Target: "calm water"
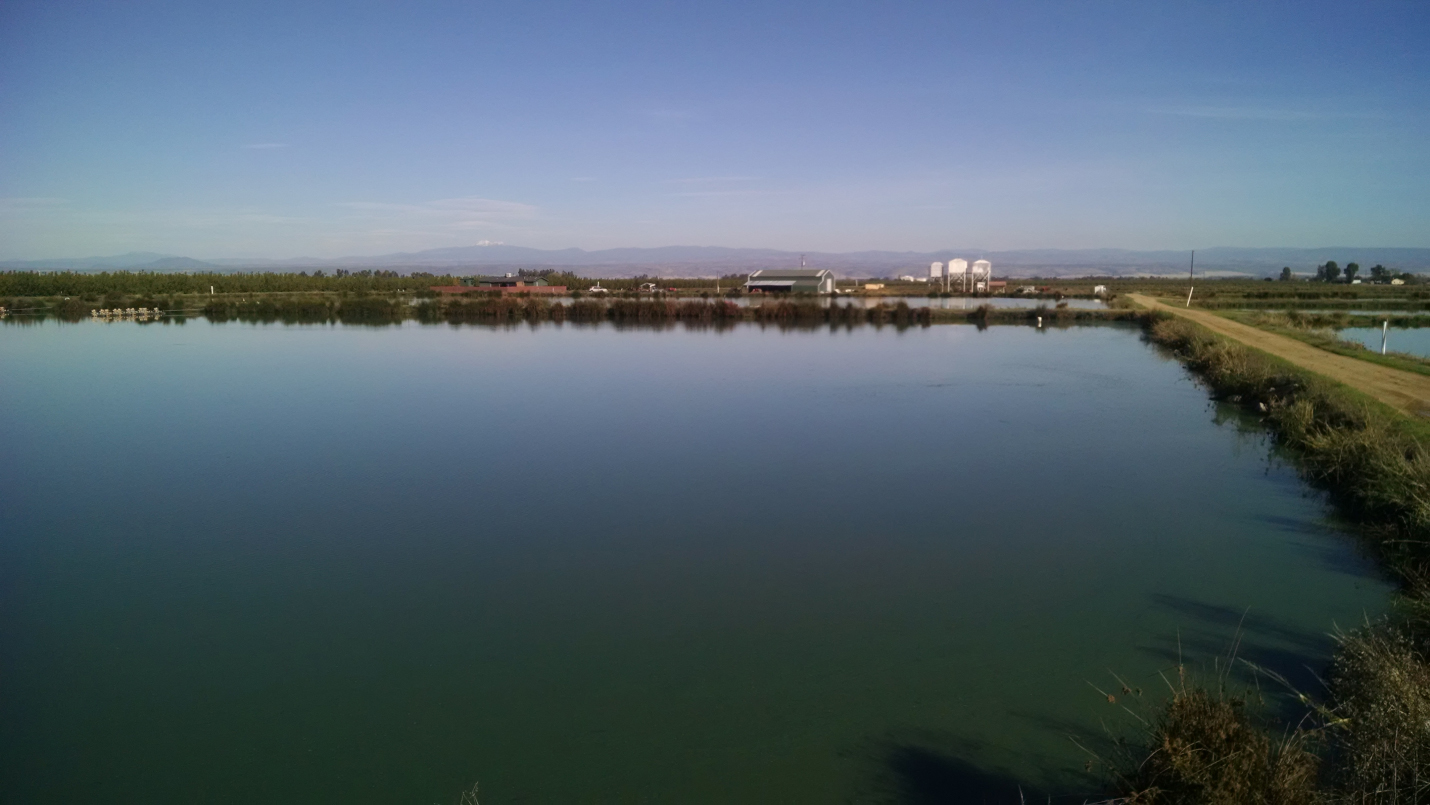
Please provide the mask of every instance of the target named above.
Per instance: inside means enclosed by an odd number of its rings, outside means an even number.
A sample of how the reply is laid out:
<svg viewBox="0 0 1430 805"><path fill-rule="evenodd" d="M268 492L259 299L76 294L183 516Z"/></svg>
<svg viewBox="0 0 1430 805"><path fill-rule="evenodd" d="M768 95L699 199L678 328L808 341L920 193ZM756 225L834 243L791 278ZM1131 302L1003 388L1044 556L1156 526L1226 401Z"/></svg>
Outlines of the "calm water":
<svg viewBox="0 0 1430 805"><path fill-rule="evenodd" d="M941 326L903 331L639 331L551 326L507 328L81 324L0 327L0 443L6 459L0 472L0 788L12 802L297 802L450 803L476 780L484 802L928 802L987 790L1015 802L1010 784L1083 792L1082 755L1067 736L1096 742L1100 720L1127 721L1093 686L1113 690L1112 671L1151 694L1180 652L1197 662L1223 651L1243 620L1244 655L1304 680L1328 653L1327 630L1382 607L1387 590L1324 520L1324 508L1249 430L1128 329Z"/></svg>
<svg viewBox="0 0 1430 805"><path fill-rule="evenodd" d="M1430 328L1390 328L1386 334L1386 346L1388 351L1406 353L1421 357L1430 358ZM1379 352L1382 345L1382 330L1378 328L1345 328L1336 333L1343 339L1365 345L1369 349Z"/></svg>

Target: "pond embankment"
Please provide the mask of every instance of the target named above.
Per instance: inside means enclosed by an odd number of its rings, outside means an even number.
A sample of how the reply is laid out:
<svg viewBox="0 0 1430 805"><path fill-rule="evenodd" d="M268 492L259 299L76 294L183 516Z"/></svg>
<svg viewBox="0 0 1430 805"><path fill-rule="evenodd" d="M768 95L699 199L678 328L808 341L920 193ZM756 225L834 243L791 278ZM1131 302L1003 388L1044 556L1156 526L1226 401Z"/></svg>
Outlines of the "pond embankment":
<svg viewBox="0 0 1430 805"><path fill-rule="evenodd" d="M1172 306L1140 294L1132 294L1132 298L1144 307L1190 320L1218 334L1287 361L1299 367L1347 385L1405 413L1421 417L1430 416L1430 377L1328 352L1300 341L1243 324L1209 312Z"/></svg>
<svg viewBox="0 0 1430 805"><path fill-rule="evenodd" d="M1326 678L1326 691L1300 693L1309 713L1298 724L1277 726L1256 714L1252 695L1230 693L1224 674L1204 684L1181 677L1168 704L1148 724L1145 742L1112 769L1115 788L1131 802L1298 802L1419 803L1430 797L1430 454L1424 425L1361 395L1361 389L1380 399L1393 384L1384 378L1405 373L1326 353L1296 341L1202 312L1170 308L1142 297L1138 300L1155 310L1146 319L1148 339L1172 351L1220 397L1257 410L1308 481L1323 490L1358 529L1365 547L1400 586L1392 615L1337 636L1339 647Z"/></svg>

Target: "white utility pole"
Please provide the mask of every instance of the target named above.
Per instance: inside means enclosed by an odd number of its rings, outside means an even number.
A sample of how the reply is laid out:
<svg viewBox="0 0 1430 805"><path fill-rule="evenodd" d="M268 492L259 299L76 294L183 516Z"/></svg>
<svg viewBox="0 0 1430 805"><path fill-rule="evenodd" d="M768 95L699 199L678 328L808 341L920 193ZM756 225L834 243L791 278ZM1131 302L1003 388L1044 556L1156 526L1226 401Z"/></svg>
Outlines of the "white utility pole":
<svg viewBox="0 0 1430 805"><path fill-rule="evenodd" d="M1195 252L1193 249L1191 256L1191 263L1189 267L1189 291L1185 307L1189 308L1192 297L1194 286L1190 284L1193 280L1194 272L1194 264Z"/></svg>

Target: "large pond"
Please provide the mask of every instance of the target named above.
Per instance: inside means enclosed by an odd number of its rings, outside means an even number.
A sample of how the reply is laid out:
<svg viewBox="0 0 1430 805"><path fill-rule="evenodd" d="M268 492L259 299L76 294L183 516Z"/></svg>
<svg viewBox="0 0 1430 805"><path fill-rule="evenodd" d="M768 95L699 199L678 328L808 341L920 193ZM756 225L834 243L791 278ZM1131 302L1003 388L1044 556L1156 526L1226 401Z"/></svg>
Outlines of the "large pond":
<svg viewBox="0 0 1430 805"><path fill-rule="evenodd" d="M1080 748L1131 722L1117 676L1154 700L1180 656L1196 667L1227 650L1241 624L1241 655L1309 685L1331 649L1326 633L1383 607L1387 590L1251 423L1222 407L1132 329L938 326L923 329L648 331L549 325L509 328L64 324L1 327L0 508L0 784L10 802L294 802L449 803L478 780L482 802L1018 802L1016 790L1087 794Z"/></svg>

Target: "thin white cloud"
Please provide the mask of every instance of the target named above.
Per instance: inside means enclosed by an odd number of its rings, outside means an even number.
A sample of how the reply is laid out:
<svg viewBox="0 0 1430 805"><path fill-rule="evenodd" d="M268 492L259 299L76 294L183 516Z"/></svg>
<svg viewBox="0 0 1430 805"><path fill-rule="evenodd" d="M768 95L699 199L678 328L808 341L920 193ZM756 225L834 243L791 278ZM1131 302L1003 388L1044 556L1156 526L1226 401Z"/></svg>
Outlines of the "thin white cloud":
<svg viewBox="0 0 1430 805"><path fill-rule="evenodd" d="M508 219L530 218L536 214L537 208L530 204L477 197L458 197L414 204L363 201L341 202L338 206L357 211L371 214L380 213L398 214L434 218L469 217L475 215Z"/></svg>
<svg viewBox="0 0 1430 805"><path fill-rule="evenodd" d="M67 200L62 198L46 197L5 197L0 199L0 214L24 212L24 211L48 209L60 205L66 204Z"/></svg>
<svg viewBox="0 0 1430 805"><path fill-rule="evenodd" d="M278 215L262 213L240 213L233 219L244 223L267 224L291 224L308 223L310 219L299 217Z"/></svg>
<svg viewBox="0 0 1430 805"><path fill-rule="evenodd" d="M735 183L759 181L761 177L750 176L735 175L729 176L691 177L671 180L671 182L679 184L712 184Z"/></svg>
<svg viewBox="0 0 1430 805"><path fill-rule="evenodd" d="M291 146L287 143L275 142L265 142L241 145L241 148L247 150L267 150L287 148Z"/></svg>
<svg viewBox="0 0 1430 805"><path fill-rule="evenodd" d="M435 210L446 210L470 213L479 213L504 217L526 218L535 215L537 207L525 203L474 197L460 197L429 202L426 206Z"/></svg>
<svg viewBox="0 0 1430 805"><path fill-rule="evenodd" d="M1211 119L1275 121L1302 121L1322 119L1324 115L1318 113L1296 110L1268 108L1229 106L1185 106L1183 107L1156 107L1148 110L1155 114Z"/></svg>
<svg viewBox="0 0 1430 805"><path fill-rule="evenodd" d="M683 109L656 109L647 111L647 115L654 119L662 121L685 121L694 119L696 115L695 111Z"/></svg>
<svg viewBox="0 0 1430 805"><path fill-rule="evenodd" d="M420 235L437 238L456 234L502 230L509 231L537 217L539 208L525 203L475 197L458 197L414 204L362 201L342 202L338 206L349 211L348 220L370 233L395 236L401 234L411 236Z"/></svg>

